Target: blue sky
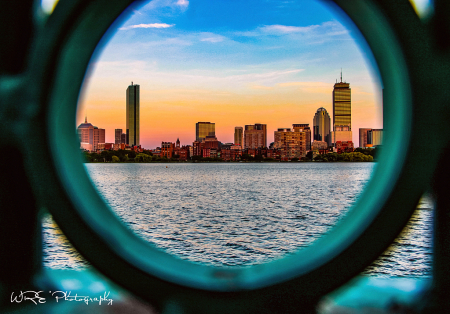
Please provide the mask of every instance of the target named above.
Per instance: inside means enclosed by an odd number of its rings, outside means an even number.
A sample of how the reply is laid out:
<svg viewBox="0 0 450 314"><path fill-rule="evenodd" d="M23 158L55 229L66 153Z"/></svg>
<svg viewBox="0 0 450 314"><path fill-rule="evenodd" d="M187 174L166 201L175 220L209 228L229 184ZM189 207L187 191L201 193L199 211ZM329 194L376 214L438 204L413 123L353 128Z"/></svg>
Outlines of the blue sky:
<svg viewBox="0 0 450 314"><path fill-rule="evenodd" d="M131 81L141 86L141 144L148 149L161 145L161 141L175 141L178 136L183 144L191 144L195 137L195 123L199 121L215 122L218 140L232 143L234 127L257 123L267 123L269 141L273 140L273 130L284 127L291 127L293 123L312 123L313 115L319 107L325 107L332 116L331 96L333 85L343 69L343 79L352 85L352 118L353 140L358 146L358 127L382 128L380 83L372 66L371 56L359 34L339 12L332 9L322 1L305 0L295 1L231 1L154 0L143 5L130 7L126 12L128 19L114 25L101 44L92 61L80 101L78 123L87 115L90 122L106 130L107 141L113 141L114 128L125 128L125 91Z"/></svg>

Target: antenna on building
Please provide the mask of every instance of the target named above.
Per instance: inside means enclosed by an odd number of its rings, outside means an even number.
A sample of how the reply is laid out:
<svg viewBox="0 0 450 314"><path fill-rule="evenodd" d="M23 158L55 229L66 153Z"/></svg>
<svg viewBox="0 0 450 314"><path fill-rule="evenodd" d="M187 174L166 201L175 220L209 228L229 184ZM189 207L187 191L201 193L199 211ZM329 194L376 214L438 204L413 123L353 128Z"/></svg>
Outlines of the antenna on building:
<svg viewBox="0 0 450 314"><path fill-rule="evenodd" d="M132 87L133 85L133 80L131 83Z"/></svg>
<svg viewBox="0 0 450 314"><path fill-rule="evenodd" d="M87 114L85 117L85 123L87 123Z"/></svg>
<svg viewBox="0 0 450 314"><path fill-rule="evenodd" d="M340 80L342 84L342 67L341 69L341 80Z"/></svg>

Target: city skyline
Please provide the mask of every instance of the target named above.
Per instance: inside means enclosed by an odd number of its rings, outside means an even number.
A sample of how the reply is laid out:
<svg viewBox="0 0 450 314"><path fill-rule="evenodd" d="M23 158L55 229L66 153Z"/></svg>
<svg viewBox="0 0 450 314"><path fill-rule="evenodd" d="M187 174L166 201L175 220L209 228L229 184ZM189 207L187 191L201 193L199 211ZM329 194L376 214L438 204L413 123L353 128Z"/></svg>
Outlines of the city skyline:
<svg viewBox="0 0 450 314"><path fill-rule="evenodd" d="M353 129L369 126L376 129L382 129L381 87L372 65L371 56L355 29L342 27L340 16L332 13L324 4L309 2L303 7L294 4L291 8L273 7L269 4L247 9L256 14L245 21L226 15L234 10L242 18L244 8L230 2L225 9L216 3L208 8L212 12L223 10L215 19L204 19L207 6L177 1L160 2L154 1L134 10L130 19L118 27L108 44L101 45L90 65L86 82L80 97L77 125L81 123L85 115L106 129L106 142L114 142L114 129L126 129L123 117L123 85L136 80L141 86L140 97L140 142L143 147L155 148L163 141L172 141L178 137L182 143L189 143L196 136L192 126L199 121L214 121L216 125L215 135L223 142L234 142L234 127L260 122L267 125L267 143L274 142L273 133L279 128L286 128L296 123L313 124L312 118L318 108L322 107L332 113L331 91L342 66L345 81L352 82ZM358 144L358 133L353 131L353 142ZM271 9L278 10L276 15Z"/></svg>

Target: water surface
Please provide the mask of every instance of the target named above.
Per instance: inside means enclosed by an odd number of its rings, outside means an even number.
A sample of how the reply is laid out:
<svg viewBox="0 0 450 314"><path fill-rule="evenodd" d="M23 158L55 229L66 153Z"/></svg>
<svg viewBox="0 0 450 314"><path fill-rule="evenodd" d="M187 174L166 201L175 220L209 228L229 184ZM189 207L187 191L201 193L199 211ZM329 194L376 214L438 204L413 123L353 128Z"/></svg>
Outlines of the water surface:
<svg viewBox="0 0 450 314"><path fill-rule="evenodd" d="M86 168L101 194L125 224L137 234L161 249L187 260L218 266L252 265L267 262L307 245L325 233L344 216L366 184L376 164L372 163L229 163L109 164L86 164ZM379 276L426 276L430 273L431 253L431 204L429 199L424 199L421 206L414 215L404 234L372 265L365 270L367 274ZM48 254L58 257L46 258L48 267L64 268L63 249L54 248L52 224L47 221L47 226L44 230ZM67 268L85 267L84 263L76 261L76 252L68 251Z"/></svg>

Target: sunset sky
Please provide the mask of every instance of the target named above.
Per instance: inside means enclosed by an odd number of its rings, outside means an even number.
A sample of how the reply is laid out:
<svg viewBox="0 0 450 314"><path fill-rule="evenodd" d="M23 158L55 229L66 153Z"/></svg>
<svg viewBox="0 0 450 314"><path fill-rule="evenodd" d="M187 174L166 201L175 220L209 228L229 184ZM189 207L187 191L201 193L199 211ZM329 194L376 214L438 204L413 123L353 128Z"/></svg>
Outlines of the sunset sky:
<svg viewBox="0 0 450 314"><path fill-rule="evenodd" d="M79 102L77 125L83 122L86 115L90 123L106 130L106 142L114 142L114 128L125 128L125 102L126 88L132 83L140 85L140 141L143 148L152 149L161 145L161 141L175 142L179 136L182 145L192 144L195 139L195 123L200 121L215 122L217 139L224 143L234 141L234 127L257 123L267 124L268 144L273 141L274 131L278 128L292 127L293 123L309 123L312 129L314 114L320 106L326 108L332 119L332 90L342 68L344 81L349 83L352 90L352 129L355 146L359 145L358 128L383 128L382 113L381 84L372 67L373 62L358 32L321 1L281 1L269 0L239 1L235 0L217 1L155 0L138 7L129 8L126 13L129 17L123 24L115 26L114 30L99 47L91 62Z"/></svg>

